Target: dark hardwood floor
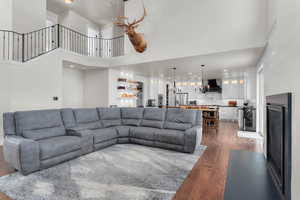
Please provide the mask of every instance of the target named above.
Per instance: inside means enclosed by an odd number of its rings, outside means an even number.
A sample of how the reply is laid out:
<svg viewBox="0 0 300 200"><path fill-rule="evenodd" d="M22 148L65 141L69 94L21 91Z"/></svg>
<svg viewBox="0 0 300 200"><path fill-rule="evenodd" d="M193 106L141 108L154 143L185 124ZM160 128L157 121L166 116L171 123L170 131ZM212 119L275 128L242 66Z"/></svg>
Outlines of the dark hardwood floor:
<svg viewBox="0 0 300 200"><path fill-rule="evenodd" d="M223 200L224 194L227 175L228 163L230 154L230 150L244 150L254 152L263 152L263 144L254 140L250 139L246 139L237 137L237 132L238 128L236 123L228 122L222 122L221 121L218 134L213 130L204 133L203 138L202 144L208 147L203 155L196 164L191 172L187 178L177 192L173 200Z"/></svg>
<svg viewBox="0 0 300 200"><path fill-rule="evenodd" d="M227 172L230 150L243 150L255 152L263 152L263 145L254 140L241 138L237 137L237 124L230 122L220 122L219 133L217 133L213 130L207 132L203 134L203 139L202 144L208 147L203 155L196 164L187 178L177 192L173 200L223 200L224 193L227 175ZM7 165L3 158L2 148L0 145L0 177L15 171ZM0 200L12 200L5 195L0 193Z"/></svg>
<svg viewBox="0 0 300 200"><path fill-rule="evenodd" d="M3 155L3 148L4 147L0 146L0 176L8 175L9 174L14 172L15 170L8 165L5 161ZM9 197L4 194L0 193L0 200L12 200Z"/></svg>

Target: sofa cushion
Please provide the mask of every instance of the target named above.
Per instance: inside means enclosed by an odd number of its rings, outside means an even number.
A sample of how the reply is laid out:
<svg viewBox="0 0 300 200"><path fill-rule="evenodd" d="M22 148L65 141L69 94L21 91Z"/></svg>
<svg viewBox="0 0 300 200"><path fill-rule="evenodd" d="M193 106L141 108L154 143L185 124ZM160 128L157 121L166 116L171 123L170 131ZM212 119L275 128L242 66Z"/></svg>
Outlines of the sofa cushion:
<svg viewBox="0 0 300 200"><path fill-rule="evenodd" d="M145 108L144 110L144 114L143 119L152 120L160 121L164 121L165 117L165 113L166 111L165 109L157 108Z"/></svg>
<svg viewBox="0 0 300 200"><path fill-rule="evenodd" d="M74 109L74 114L77 126L81 128L89 129L93 130L94 129L98 129L103 127L101 122L96 108L90 108L86 109Z"/></svg>
<svg viewBox="0 0 300 200"><path fill-rule="evenodd" d="M94 144L100 143L106 141L114 139L118 137L117 132L118 131L114 128L104 128L100 129L97 129L92 131L94 136Z"/></svg>
<svg viewBox="0 0 300 200"><path fill-rule="evenodd" d="M117 126L123 125L122 124L121 120L102 120L103 127L107 128Z"/></svg>
<svg viewBox="0 0 300 200"><path fill-rule="evenodd" d="M117 131L119 137L129 137L130 135L130 129L133 127L131 126L116 126L115 128Z"/></svg>
<svg viewBox="0 0 300 200"><path fill-rule="evenodd" d="M95 108L87 108L85 109L75 109L73 110L75 117L77 123L83 123L99 121L100 120L98 114L97 109Z"/></svg>
<svg viewBox="0 0 300 200"><path fill-rule="evenodd" d="M17 134L23 136L23 131L34 130L52 128L59 127L63 127L63 124L61 116L60 110L40 110L36 111L28 111L16 112L15 115L16 126L17 130ZM51 131L43 131L39 133L44 134L45 134L45 137L49 137L52 132L54 134L51 136L65 135L65 132L61 131L58 132L50 130ZM40 136L41 139L44 136Z"/></svg>
<svg viewBox="0 0 300 200"><path fill-rule="evenodd" d="M195 124L196 118L196 112L195 110L179 109L174 108L173 110L172 108L167 110L166 119L165 123L164 124L164 128L167 129L182 130L186 130L190 128Z"/></svg>
<svg viewBox="0 0 300 200"><path fill-rule="evenodd" d="M61 113L63 122L65 127L67 128L71 128L76 126L76 123L73 111L72 109L67 108L65 109L61 109Z"/></svg>
<svg viewBox="0 0 300 200"><path fill-rule="evenodd" d="M95 122L81 123L80 122L77 126L78 128L83 129L88 129L92 130L101 128L103 127L101 121L99 121Z"/></svg>
<svg viewBox="0 0 300 200"><path fill-rule="evenodd" d="M160 129L163 128L163 124L165 117L165 109L155 108L145 108L144 110L144 114L143 119L141 123L141 126L147 127L160 128Z"/></svg>
<svg viewBox="0 0 300 200"><path fill-rule="evenodd" d="M46 139L40 140L38 141L40 146L40 152L41 160L44 160L52 158L58 156L74 151L78 150L81 148L80 144L81 140L80 137L72 136L61 136L57 137L54 137Z"/></svg>
<svg viewBox="0 0 300 200"><path fill-rule="evenodd" d="M3 116L3 127L5 137L7 135L16 135L15 118L14 113L4 113Z"/></svg>
<svg viewBox="0 0 300 200"><path fill-rule="evenodd" d="M133 138L148 140L149 140L153 141L154 139L154 134L157 129L156 128L144 127L134 127L130 129L130 137Z"/></svg>
<svg viewBox="0 0 300 200"><path fill-rule="evenodd" d="M98 112L99 112L100 118L104 127L106 128L116 126L118 126L122 124L121 121L121 112L120 108L97 108Z"/></svg>
<svg viewBox="0 0 300 200"><path fill-rule="evenodd" d="M122 120L122 124L124 125L139 126L143 117L143 113L144 109L142 108L122 108L121 110Z"/></svg>
<svg viewBox="0 0 300 200"><path fill-rule="evenodd" d="M192 128L192 124L188 123L180 123L170 122L166 122L164 123L164 127L165 129L174 130L179 130L184 131L190 128Z"/></svg>
<svg viewBox="0 0 300 200"><path fill-rule="evenodd" d="M180 145L184 145L184 131L175 130L163 129L159 129L155 131L154 138L155 141L163 143L175 144Z"/></svg>
<svg viewBox="0 0 300 200"><path fill-rule="evenodd" d="M31 130L24 130L23 133L23 137L34 140L39 140L48 138L52 137L61 136L65 135L65 128L62 126L58 127L48 128L41 129Z"/></svg>
<svg viewBox="0 0 300 200"><path fill-rule="evenodd" d="M110 120L121 119L121 112L120 108L97 108L100 115L101 120Z"/></svg>

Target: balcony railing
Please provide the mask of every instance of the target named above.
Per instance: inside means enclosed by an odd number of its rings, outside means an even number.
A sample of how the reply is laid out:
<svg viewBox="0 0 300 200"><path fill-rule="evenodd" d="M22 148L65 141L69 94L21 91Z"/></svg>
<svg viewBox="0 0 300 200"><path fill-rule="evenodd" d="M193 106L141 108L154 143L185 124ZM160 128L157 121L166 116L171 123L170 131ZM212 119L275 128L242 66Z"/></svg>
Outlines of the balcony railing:
<svg viewBox="0 0 300 200"><path fill-rule="evenodd" d="M0 30L0 60L5 60L21 62L25 62L59 48L69 51L74 52L78 54L88 56L103 57L115 57L124 55L124 36L117 37L109 39L93 37L89 37L83 34L61 25L56 25L48 27L35 31L23 34L18 33L13 31Z"/></svg>

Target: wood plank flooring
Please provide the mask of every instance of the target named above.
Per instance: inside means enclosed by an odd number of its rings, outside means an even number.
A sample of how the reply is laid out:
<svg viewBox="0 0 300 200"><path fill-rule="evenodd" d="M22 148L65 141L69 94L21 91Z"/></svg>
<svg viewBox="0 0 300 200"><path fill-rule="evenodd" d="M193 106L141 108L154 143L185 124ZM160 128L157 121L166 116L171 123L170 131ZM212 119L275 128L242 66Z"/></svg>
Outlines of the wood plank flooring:
<svg viewBox="0 0 300 200"><path fill-rule="evenodd" d="M237 124L230 122L220 122L219 133L217 133L213 130L207 132L203 134L203 140L202 144L208 146L206 151L196 164L187 178L177 192L173 200L223 200L224 193L227 175L227 171L229 158L230 150L245 150L255 152L263 152L263 145L254 140L241 138L237 137ZM3 157L3 150L0 145L0 176L6 175L15 171L12 168L8 166ZM0 200L13 200L5 195L0 193Z"/></svg>
<svg viewBox="0 0 300 200"><path fill-rule="evenodd" d="M222 122L221 121L218 134L214 130L208 131L203 135L203 140L202 144L208 146L207 150L199 160L194 167L192 171L177 192L173 200L223 200L225 188L230 150L244 150L254 152L263 152L263 144L251 139L246 139L237 137L237 124L230 122Z"/></svg>

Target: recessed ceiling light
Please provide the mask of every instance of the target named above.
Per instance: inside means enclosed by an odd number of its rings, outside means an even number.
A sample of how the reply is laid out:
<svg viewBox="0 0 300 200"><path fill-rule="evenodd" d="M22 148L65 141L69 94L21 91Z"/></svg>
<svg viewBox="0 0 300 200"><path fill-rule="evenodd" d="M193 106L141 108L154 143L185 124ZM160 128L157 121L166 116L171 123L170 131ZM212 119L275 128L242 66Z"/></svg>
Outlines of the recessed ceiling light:
<svg viewBox="0 0 300 200"><path fill-rule="evenodd" d="M224 72L227 72L229 70L225 69L224 68Z"/></svg>
<svg viewBox="0 0 300 200"><path fill-rule="evenodd" d="M188 75L192 75L194 73L189 72Z"/></svg>
<svg viewBox="0 0 300 200"><path fill-rule="evenodd" d="M67 4L70 4L74 2L74 0L65 0L63 1Z"/></svg>
<svg viewBox="0 0 300 200"><path fill-rule="evenodd" d="M74 68L76 66L72 65L69 65L70 68Z"/></svg>

